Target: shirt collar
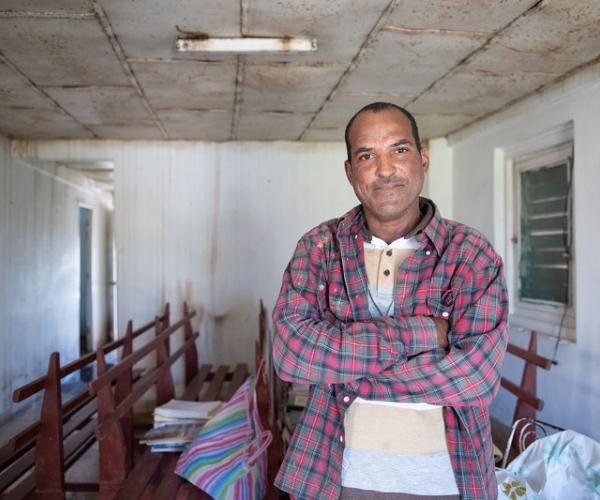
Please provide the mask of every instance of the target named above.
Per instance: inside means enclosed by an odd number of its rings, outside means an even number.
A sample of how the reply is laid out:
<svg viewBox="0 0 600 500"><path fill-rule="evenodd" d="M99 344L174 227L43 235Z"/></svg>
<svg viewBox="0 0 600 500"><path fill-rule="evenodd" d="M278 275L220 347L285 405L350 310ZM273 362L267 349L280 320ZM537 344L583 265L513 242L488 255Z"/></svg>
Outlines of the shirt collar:
<svg viewBox="0 0 600 500"><path fill-rule="evenodd" d="M411 233L406 235L405 238L409 238L415 236L418 240L422 240L426 236L431 242L440 256L442 252L447 231L445 222L433 201L427 198L420 197L419 202L419 206L423 215L420 222ZM338 233L339 237L361 234L365 242L371 242L372 236L367 227L362 205L358 205L341 217L338 222Z"/></svg>

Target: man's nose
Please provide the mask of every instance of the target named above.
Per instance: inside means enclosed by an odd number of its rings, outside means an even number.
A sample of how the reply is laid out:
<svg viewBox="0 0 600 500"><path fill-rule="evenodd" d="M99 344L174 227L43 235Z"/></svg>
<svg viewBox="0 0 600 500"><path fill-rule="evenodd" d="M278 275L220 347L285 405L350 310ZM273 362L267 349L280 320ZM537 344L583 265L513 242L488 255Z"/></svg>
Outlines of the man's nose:
<svg viewBox="0 0 600 500"><path fill-rule="evenodd" d="M395 170L395 168L392 160L389 156L385 155L377 155L377 165L376 174L380 177L386 178L393 174Z"/></svg>

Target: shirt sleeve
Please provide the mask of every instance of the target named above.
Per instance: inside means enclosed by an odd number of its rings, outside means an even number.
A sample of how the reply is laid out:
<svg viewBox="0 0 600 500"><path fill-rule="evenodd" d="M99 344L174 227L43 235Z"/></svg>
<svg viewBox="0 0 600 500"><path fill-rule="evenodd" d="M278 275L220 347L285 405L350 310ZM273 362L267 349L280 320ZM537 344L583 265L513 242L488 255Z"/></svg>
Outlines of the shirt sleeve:
<svg viewBox="0 0 600 500"><path fill-rule="evenodd" d="M300 241L292 258L284 273L281 291L273 313L274 335L274 365L280 377L287 381L312 384L349 382L378 373L408 359L408 356L437 347L437 336L434 321L425 317L402 318L384 317L362 322L344 322L327 319L326 289L330 285L327 270L327 245L305 237Z"/></svg>
<svg viewBox="0 0 600 500"><path fill-rule="evenodd" d="M439 349L421 353L406 360L401 360L373 377L365 377L349 385L357 395L367 399L390 399L388 395L394 394L394 401L411 402L423 402L440 405L457 406L475 405L480 406L488 405L496 394L499 386L507 340L508 300L502 264L498 257L495 265L477 272L465 280L454 306L453 320L449 334L450 345L449 350Z"/></svg>

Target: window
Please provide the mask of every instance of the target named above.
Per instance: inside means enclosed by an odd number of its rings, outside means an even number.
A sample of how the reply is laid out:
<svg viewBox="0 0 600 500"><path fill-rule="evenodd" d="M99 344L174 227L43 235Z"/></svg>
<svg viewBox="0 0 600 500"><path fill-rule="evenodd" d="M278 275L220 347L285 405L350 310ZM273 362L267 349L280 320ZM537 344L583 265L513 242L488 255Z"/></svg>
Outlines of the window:
<svg viewBox="0 0 600 500"><path fill-rule="evenodd" d="M511 324L556 335L573 340L575 335L574 292L574 253L572 223L572 141L537 153L515 158L513 162L513 218L512 253L513 313L511 317Z"/></svg>

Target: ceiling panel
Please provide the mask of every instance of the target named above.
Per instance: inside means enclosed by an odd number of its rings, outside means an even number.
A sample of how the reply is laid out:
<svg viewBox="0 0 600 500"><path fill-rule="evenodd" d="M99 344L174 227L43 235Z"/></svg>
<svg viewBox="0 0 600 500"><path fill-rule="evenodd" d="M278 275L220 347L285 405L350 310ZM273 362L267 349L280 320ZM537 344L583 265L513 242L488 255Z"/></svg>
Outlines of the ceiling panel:
<svg viewBox="0 0 600 500"><path fill-rule="evenodd" d="M328 129L339 129L344 130L347 123L354 114L363 107L373 102L383 101L390 102L403 107L407 105L416 95L401 96L393 94L361 93L352 94L340 92L327 105L317 117L312 125L311 129L327 130ZM343 134L337 140L343 140Z"/></svg>
<svg viewBox="0 0 600 500"><path fill-rule="evenodd" d="M473 121L476 117L472 115L464 114L446 114L439 112L427 114L413 113L418 124L419 134L422 141L428 138L442 137L448 133L448 131L456 130Z"/></svg>
<svg viewBox="0 0 600 500"><path fill-rule="evenodd" d="M376 25L382 13L389 4L389 0L355 0L333 1L311 0L282 0L275 2L268 0L253 0L248 2L247 20L247 36L275 36L308 37L317 39L317 49L314 53L291 56L263 56L264 59L272 59L302 62L327 61L349 62L355 57L367 36Z"/></svg>
<svg viewBox="0 0 600 500"><path fill-rule="evenodd" d="M330 128L311 128L305 132L302 138L306 141L344 141L344 127Z"/></svg>
<svg viewBox="0 0 600 500"><path fill-rule="evenodd" d="M56 109L20 108L16 109L12 108L4 108L0 107L0 129L6 134L16 138L42 139L63 138L94 138L93 133L61 111Z"/></svg>
<svg viewBox="0 0 600 500"><path fill-rule="evenodd" d="M476 117L484 115L491 110L496 110L520 96L531 92L550 81L551 77L545 75L531 74L483 75L475 73L456 72L417 100L408 108L415 113L466 114Z"/></svg>
<svg viewBox="0 0 600 500"><path fill-rule="evenodd" d="M421 93L456 65L469 54L481 46L488 39L484 37L455 35L451 34L421 33L412 34L384 29L377 37L357 66L344 83L342 90L348 92L359 92L368 89L372 92Z"/></svg>
<svg viewBox="0 0 600 500"><path fill-rule="evenodd" d="M484 51L469 61L469 67L494 71L527 71L553 73L557 76L571 69L596 58L600 55L600 1L554 0L550 2L544 2L540 8L529 12L503 33Z"/></svg>
<svg viewBox="0 0 600 500"><path fill-rule="evenodd" d="M156 62L132 62L131 65L144 92L151 105L157 109L185 108L198 109L222 109L231 110L234 104L237 61L208 62L190 61L184 61Z"/></svg>
<svg viewBox="0 0 600 500"><path fill-rule="evenodd" d="M136 91L130 87L120 88L96 88L83 87L85 88L48 88L44 90L64 108L79 121L85 124L99 125L104 124L125 124L129 122L134 123L152 119Z"/></svg>
<svg viewBox="0 0 600 500"><path fill-rule="evenodd" d="M7 107L32 107L44 109L44 108L55 109L54 103L33 87L29 85L4 63L0 59L0 106Z"/></svg>
<svg viewBox="0 0 600 500"><path fill-rule="evenodd" d="M246 62L243 82L242 101L244 110L297 111L305 112L310 111L314 112L319 109L345 70L345 66L335 65L305 65L286 63L274 64L251 64Z"/></svg>
<svg viewBox="0 0 600 500"><path fill-rule="evenodd" d="M224 111L217 112L213 111L201 111L178 109L164 111L160 110L157 111L158 118L166 129L170 139L216 141L222 141L229 140L231 132L232 120L232 113Z"/></svg>
<svg viewBox="0 0 600 500"><path fill-rule="evenodd" d="M0 18L0 49L4 55L38 86L83 86L128 85L129 81L98 22L94 18L78 19L42 19L30 18Z"/></svg>
<svg viewBox="0 0 600 500"><path fill-rule="evenodd" d="M63 12L67 11L76 12L90 12L93 10L89 0L3 0L0 4L0 9L3 10L41 12Z"/></svg>
<svg viewBox="0 0 600 500"><path fill-rule="evenodd" d="M142 123L129 124L97 125L89 125L88 127L93 131L97 138L102 139L112 139L116 137L122 140L159 140L163 139L163 135L157 125L149 120L147 120Z"/></svg>
<svg viewBox="0 0 600 500"><path fill-rule="evenodd" d="M56 138L100 137L117 139L272 140L341 140L346 122L358 109L371 102L383 100L406 106L420 117L423 137L447 134L570 75L574 68L600 61L600 0L277 0L17 0L0 0L0 133L10 136ZM179 53L174 49L177 36L199 37L202 33L213 36L296 36L316 38L318 47L315 53L255 55Z"/></svg>
<svg viewBox="0 0 600 500"><path fill-rule="evenodd" d="M240 35L240 0L171 0L167 1L153 0L140 2L117 0L102 0L101 4L105 14L127 57L142 58L164 58L199 59L198 54L179 53L174 49L178 36L183 36L178 29L188 32L201 32L213 36L228 37ZM202 59L223 59L224 56L203 56ZM226 59L235 59L235 56L227 55Z"/></svg>
<svg viewBox="0 0 600 500"><path fill-rule="evenodd" d="M490 32L495 32L518 17L540 0L477 0L477 2L458 0L402 0L390 17L388 24L405 28L447 30L460 30Z"/></svg>
<svg viewBox="0 0 600 500"><path fill-rule="evenodd" d="M290 113L264 113L242 112L239 117L239 121L236 139L241 140L297 140L312 118L312 114Z"/></svg>

